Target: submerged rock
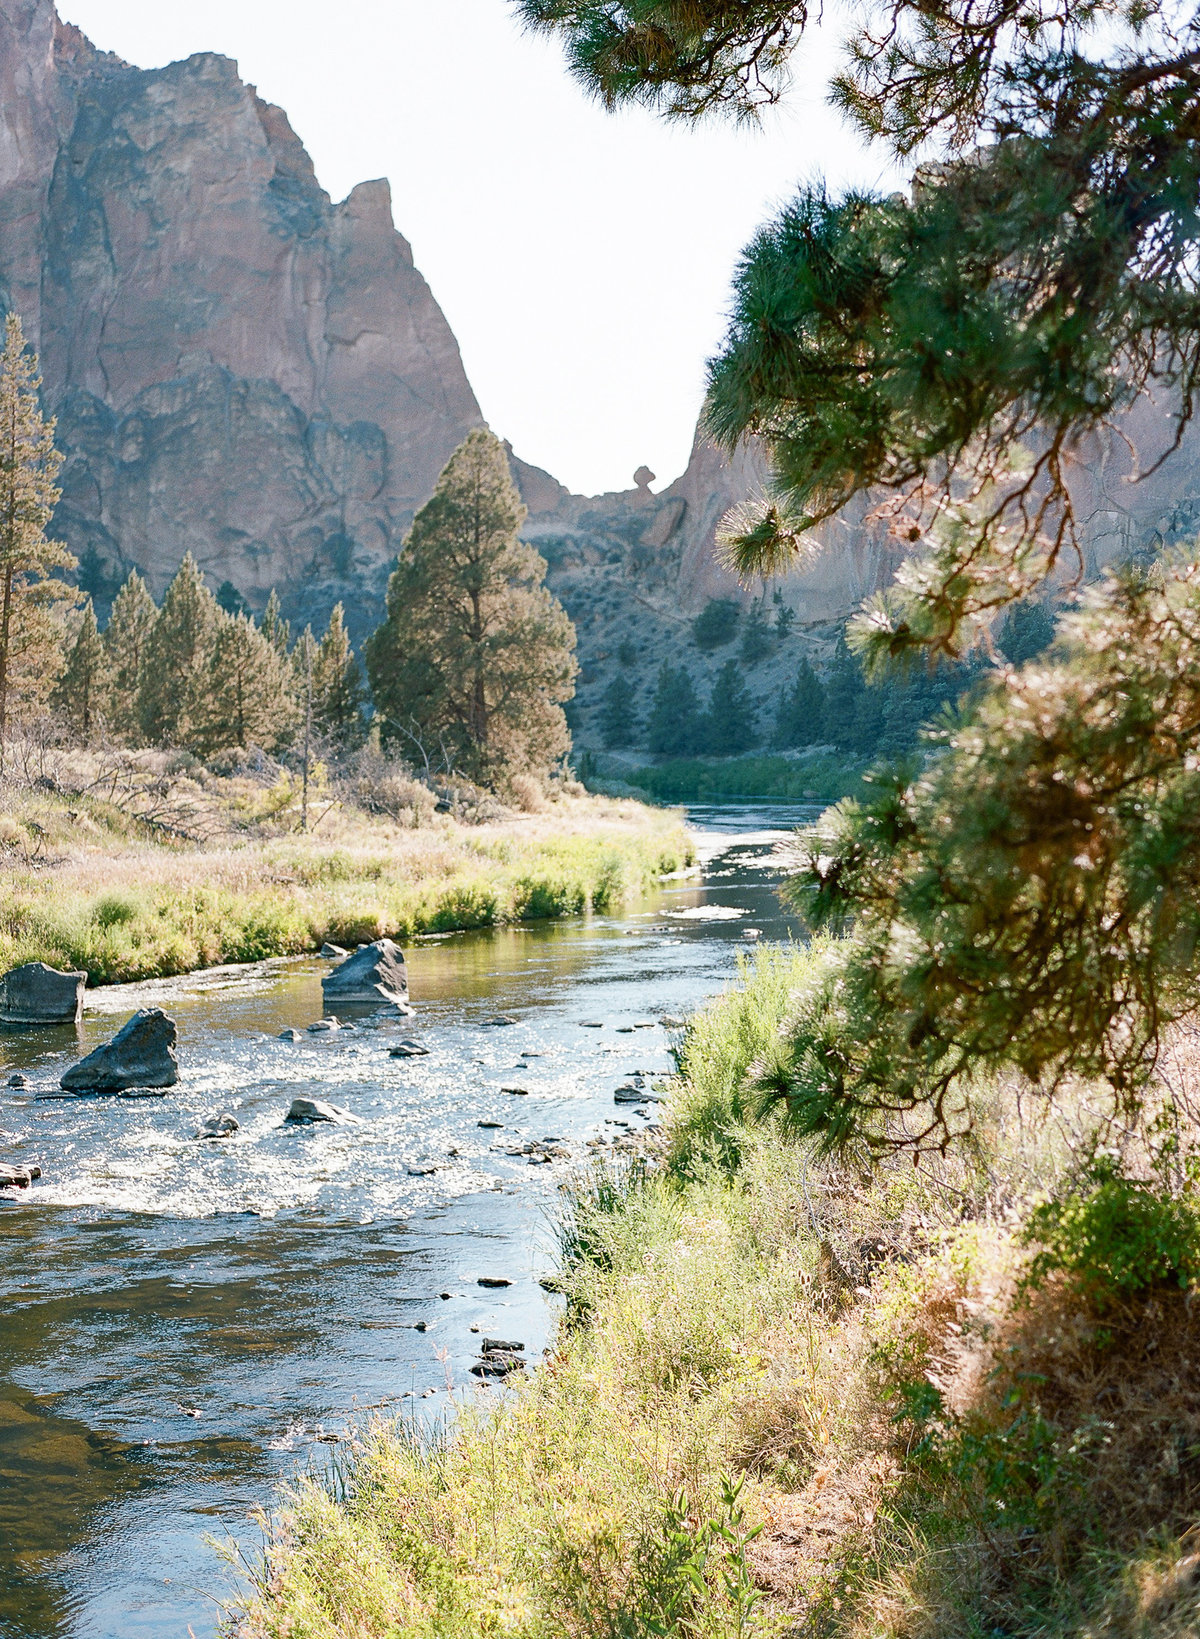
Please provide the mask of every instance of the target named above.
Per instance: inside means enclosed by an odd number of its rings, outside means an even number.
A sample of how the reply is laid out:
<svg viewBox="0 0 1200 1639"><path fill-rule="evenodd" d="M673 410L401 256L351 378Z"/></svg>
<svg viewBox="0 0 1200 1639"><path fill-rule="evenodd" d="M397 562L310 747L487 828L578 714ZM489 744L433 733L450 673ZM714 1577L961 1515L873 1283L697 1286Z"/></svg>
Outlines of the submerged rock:
<svg viewBox="0 0 1200 1639"><path fill-rule="evenodd" d="M68 1091L121 1091L133 1088L167 1088L178 1083L179 1069L175 1049L178 1034L175 1022L159 1008L137 1010L111 1041L99 1047L61 1075L60 1085Z"/></svg>
<svg viewBox="0 0 1200 1639"><path fill-rule="evenodd" d="M231 1114L225 1113L210 1119L197 1134L198 1138L204 1140L213 1140L225 1138L240 1130L240 1122Z"/></svg>
<svg viewBox="0 0 1200 1639"><path fill-rule="evenodd" d="M430 1050L420 1043L412 1040L405 1040L392 1047L389 1051L389 1056L395 1058L407 1058L423 1056L428 1056Z"/></svg>
<svg viewBox="0 0 1200 1639"><path fill-rule="evenodd" d="M483 1337L481 1347L484 1355L498 1351L508 1353L524 1351L525 1347L524 1342L497 1340Z"/></svg>
<svg viewBox="0 0 1200 1639"><path fill-rule="evenodd" d="M36 1179L41 1177L41 1168L37 1164L23 1167L0 1164L0 1188L27 1188Z"/></svg>
<svg viewBox="0 0 1200 1639"><path fill-rule="evenodd" d="M478 1277L477 1284L482 1287L491 1289L508 1288L514 1283L509 1277L488 1277Z"/></svg>
<svg viewBox="0 0 1200 1639"><path fill-rule="evenodd" d="M0 978L0 1022L18 1024L78 1023L82 1016L83 1000L87 973L56 970L41 961L22 964Z"/></svg>
<svg viewBox="0 0 1200 1639"><path fill-rule="evenodd" d="M28 1088L30 1084L29 1078L22 1074L16 1073L8 1079L7 1086L11 1088L18 1089Z"/></svg>
<svg viewBox="0 0 1200 1639"><path fill-rule="evenodd" d="M401 948L390 939L384 938L362 946L338 965L321 981L326 1003L345 1002L357 1004L390 1003L400 1007L408 1004L408 989L405 960Z"/></svg>
<svg viewBox="0 0 1200 1639"><path fill-rule="evenodd" d="M297 1097L293 1101L284 1119L286 1124L298 1125L325 1122L336 1124L357 1124L360 1118L340 1107L318 1100Z"/></svg>

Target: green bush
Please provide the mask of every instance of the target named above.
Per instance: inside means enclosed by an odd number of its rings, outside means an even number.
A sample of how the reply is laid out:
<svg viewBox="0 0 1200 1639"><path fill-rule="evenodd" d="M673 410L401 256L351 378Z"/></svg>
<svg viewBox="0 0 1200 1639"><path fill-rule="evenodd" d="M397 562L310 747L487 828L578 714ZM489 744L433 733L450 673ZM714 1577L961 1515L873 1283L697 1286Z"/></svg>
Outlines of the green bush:
<svg viewBox="0 0 1200 1639"><path fill-rule="evenodd" d="M1192 1285L1200 1272L1200 1204L1194 1194L1173 1194L1159 1182L1129 1177L1115 1158L1100 1154L1089 1163L1077 1188L1041 1203L1031 1212L1023 1232L1024 1244L1038 1247L1024 1278L1025 1289L1036 1288L1057 1272L1073 1278L1097 1302L1125 1296L1157 1284Z"/></svg>

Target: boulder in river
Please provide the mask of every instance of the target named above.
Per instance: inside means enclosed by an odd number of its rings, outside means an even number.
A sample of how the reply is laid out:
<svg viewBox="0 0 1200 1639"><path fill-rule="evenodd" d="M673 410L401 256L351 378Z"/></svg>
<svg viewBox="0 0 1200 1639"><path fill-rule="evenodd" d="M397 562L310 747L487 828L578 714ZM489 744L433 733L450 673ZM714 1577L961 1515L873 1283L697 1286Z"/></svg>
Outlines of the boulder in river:
<svg viewBox="0 0 1200 1639"><path fill-rule="evenodd" d="M340 1022L337 1017L331 1016L317 1020L307 1026L308 1033L316 1033L337 1032L341 1027Z"/></svg>
<svg viewBox="0 0 1200 1639"><path fill-rule="evenodd" d="M0 980L0 1023L20 1024L78 1023L82 1016L83 1000L87 973L56 970L43 962L37 961L24 964L6 973Z"/></svg>
<svg viewBox="0 0 1200 1639"><path fill-rule="evenodd" d="M319 955L323 958L340 960L345 958L350 954L347 949L331 942L327 942L322 945Z"/></svg>
<svg viewBox="0 0 1200 1639"><path fill-rule="evenodd" d="M30 1084L29 1078L23 1074L19 1073L14 1073L8 1080L7 1085L9 1088L20 1089L28 1088Z"/></svg>
<svg viewBox="0 0 1200 1639"><path fill-rule="evenodd" d="M298 1125L325 1122L336 1124L356 1124L360 1119L343 1108L319 1100L297 1097L293 1101L284 1119L286 1124Z"/></svg>
<svg viewBox="0 0 1200 1639"><path fill-rule="evenodd" d="M228 1137L240 1129L240 1123L232 1114L224 1113L209 1120L197 1134L198 1138L204 1140L216 1140Z"/></svg>
<svg viewBox="0 0 1200 1639"><path fill-rule="evenodd" d="M406 1058L424 1056L428 1056L430 1050L422 1044L413 1040L405 1040L392 1047L389 1051L389 1056L395 1058Z"/></svg>
<svg viewBox="0 0 1200 1639"><path fill-rule="evenodd" d="M327 1005L339 1002L366 1004L390 1003L399 1006L408 1004L408 989L405 960L401 948L389 939L383 938L363 946L338 964L321 982Z"/></svg>
<svg viewBox="0 0 1200 1639"><path fill-rule="evenodd" d="M278 1039L290 1042L295 1042L302 1039L302 1035L300 1031L292 1026L279 1033Z"/></svg>
<svg viewBox="0 0 1200 1639"><path fill-rule="evenodd" d="M27 1188L33 1181L41 1176L41 1168L37 1164L24 1167L0 1164L0 1188Z"/></svg>
<svg viewBox="0 0 1200 1639"><path fill-rule="evenodd" d="M133 1088L166 1088L178 1083L179 1069L176 1054L177 1030L175 1022L160 1008L137 1010L111 1041L96 1049L62 1075L60 1085L68 1091L121 1091Z"/></svg>

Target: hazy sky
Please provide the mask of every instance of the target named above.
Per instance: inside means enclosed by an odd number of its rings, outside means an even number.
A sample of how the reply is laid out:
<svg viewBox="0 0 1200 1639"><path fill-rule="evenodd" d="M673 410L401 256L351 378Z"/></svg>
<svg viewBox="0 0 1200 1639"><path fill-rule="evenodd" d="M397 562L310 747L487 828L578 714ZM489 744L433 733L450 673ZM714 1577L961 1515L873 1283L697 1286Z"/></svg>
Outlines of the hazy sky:
<svg viewBox="0 0 1200 1639"><path fill-rule="evenodd" d="M786 109L757 133L714 124L698 130L669 126L646 113L606 114L567 78L557 46L522 34L502 0L205 0L59 0L60 11L101 46L149 68L204 50L230 55L264 98L283 106L312 156L321 184L338 200L360 180L386 175L392 182L395 217L459 340L468 374L487 419L522 455L586 494L630 486L632 471L644 461L667 483L685 466L701 396L703 361L721 340L735 258L757 226L799 181L823 172L836 182L882 182L882 158L866 155L823 101L833 41L820 41L797 61L796 88Z"/></svg>

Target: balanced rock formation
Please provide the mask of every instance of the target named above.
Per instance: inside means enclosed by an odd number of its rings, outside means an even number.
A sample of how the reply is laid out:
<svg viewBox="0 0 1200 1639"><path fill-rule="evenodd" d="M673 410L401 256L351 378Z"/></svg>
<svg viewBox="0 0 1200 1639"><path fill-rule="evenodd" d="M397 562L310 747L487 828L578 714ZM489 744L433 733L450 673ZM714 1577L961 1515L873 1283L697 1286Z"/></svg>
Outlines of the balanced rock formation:
<svg viewBox="0 0 1200 1639"><path fill-rule="evenodd" d="M77 1023L81 1020L87 976L85 972L61 971L39 961L20 965L0 978L0 1023L30 1025L54 1023Z"/></svg>
<svg viewBox="0 0 1200 1639"><path fill-rule="evenodd" d="M180 1077L175 1049L178 1034L175 1023L159 1008L136 1011L111 1041L97 1048L62 1075L60 1085L67 1091L122 1091L133 1088L165 1088L175 1085Z"/></svg>
<svg viewBox="0 0 1200 1639"><path fill-rule="evenodd" d="M391 939L383 938L363 946L336 966L321 982L326 1005L346 1003L355 1005L392 1004L402 1008L407 1006L408 994L406 967L402 950Z"/></svg>

